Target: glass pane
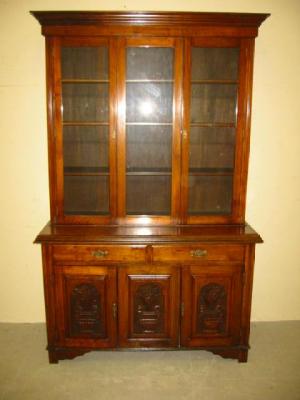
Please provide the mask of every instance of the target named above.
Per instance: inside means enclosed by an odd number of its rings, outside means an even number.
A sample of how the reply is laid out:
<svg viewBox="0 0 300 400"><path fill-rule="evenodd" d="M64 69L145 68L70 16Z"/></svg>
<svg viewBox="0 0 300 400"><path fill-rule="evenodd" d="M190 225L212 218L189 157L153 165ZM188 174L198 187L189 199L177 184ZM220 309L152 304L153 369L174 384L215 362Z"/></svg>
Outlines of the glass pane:
<svg viewBox="0 0 300 400"><path fill-rule="evenodd" d="M64 214L69 215L100 215L109 213L109 113L108 48L102 47L62 47L61 52L62 92L62 114L64 181Z"/></svg>
<svg viewBox="0 0 300 400"><path fill-rule="evenodd" d="M167 171L171 172L171 166L172 134L172 128L169 126L128 126L126 139L127 159L127 171L139 170L150 171Z"/></svg>
<svg viewBox="0 0 300 400"><path fill-rule="evenodd" d="M108 197L109 190L108 189L108 176L72 176L66 175L64 182L64 208L65 214L95 215L107 214L109 210L108 205L109 204Z"/></svg>
<svg viewBox="0 0 300 400"><path fill-rule="evenodd" d="M217 215L218 214L231 214L232 192L232 176L195 176L191 175L189 178L189 209L188 211L190 215L209 214Z"/></svg>
<svg viewBox="0 0 300 400"><path fill-rule="evenodd" d="M108 109L109 103L108 88L108 84L97 84L93 83L89 84L84 83L64 83L62 87L63 113L63 121L66 122L95 121L108 122Z"/></svg>
<svg viewBox="0 0 300 400"><path fill-rule="evenodd" d="M171 176L131 175L127 176L127 189L126 193L127 213L133 215L166 215L170 214L171 192Z"/></svg>
<svg viewBox="0 0 300 400"><path fill-rule="evenodd" d="M192 80L238 80L239 54L239 48L198 48L194 47L192 50L192 72L191 70Z"/></svg>
<svg viewBox="0 0 300 400"><path fill-rule="evenodd" d="M108 127L102 126L90 127L92 126L65 126L63 129L63 145L64 167L69 169L74 168L78 170L86 168L92 168L95 170L108 170L108 148Z"/></svg>
<svg viewBox="0 0 300 400"><path fill-rule="evenodd" d="M174 50L170 48L156 48L142 47L127 49L126 82L126 195L126 207L128 215L169 215L171 208L171 179L173 116L173 68Z"/></svg>
<svg viewBox="0 0 300 400"><path fill-rule="evenodd" d="M62 79L83 79L108 80L108 49L105 47L63 47L61 51L61 61Z"/></svg>
<svg viewBox="0 0 300 400"><path fill-rule="evenodd" d="M192 170L205 169L233 169L234 163L235 139L235 128L213 128L191 127L190 132L190 150L189 159L190 173Z"/></svg>
<svg viewBox="0 0 300 400"><path fill-rule="evenodd" d="M173 48L142 48L127 48L127 80L138 80L142 79L157 80L173 80Z"/></svg>
<svg viewBox="0 0 300 400"><path fill-rule="evenodd" d="M190 123L189 164L189 201L188 214L193 215L217 214L222 215L231 214L236 134L237 102L239 63L239 48L192 48L191 61L191 100Z"/></svg>
<svg viewBox="0 0 300 400"><path fill-rule="evenodd" d="M173 85L168 83L128 83L126 91L126 116L127 122L141 122L164 123L172 123L173 88Z"/></svg>
<svg viewBox="0 0 300 400"><path fill-rule="evenodd" d="M218 123L228 123L235 124L236 120L236 109L237 89L237 85L233 84L192 84L191 91L191 123L211 123L209 124Z"/></svg>

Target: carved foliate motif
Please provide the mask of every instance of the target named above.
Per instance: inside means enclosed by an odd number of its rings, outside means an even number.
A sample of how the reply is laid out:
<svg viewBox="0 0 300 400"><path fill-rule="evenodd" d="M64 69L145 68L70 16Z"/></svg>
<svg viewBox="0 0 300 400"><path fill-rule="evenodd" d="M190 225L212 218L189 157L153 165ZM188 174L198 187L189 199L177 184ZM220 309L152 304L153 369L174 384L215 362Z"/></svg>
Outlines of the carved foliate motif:
<svg viewBox="0 0 300 400"><path fill-rule="evenodd" d="M136 291L134 297L134 333L162 333L164 330L164 305L163 296L161 288L158 284L152 283L147 283L139 286Z"/></svg>
<svg viewBox="0 0 300 400"><path fill-rule="evenodd" d="M83 283L73 288L71 295L70 304L71 308L70 313L70 324L71 336L77 336L81 335L88 336L103 336L104 332L104 328L101 319L101 312L100 295L97 289L94 285L87 283Z"/></svg>
<svg viewBox="0 0 300 400"><path fill-rule="evenodd" d="M215 283L211 283L202 287L199 294L198 301L198 305L197 314L198 318L197 325L197 330L199 333L210 334L220 334L225 333L226 326L227 306L227 295L224 286Z"/></svg>

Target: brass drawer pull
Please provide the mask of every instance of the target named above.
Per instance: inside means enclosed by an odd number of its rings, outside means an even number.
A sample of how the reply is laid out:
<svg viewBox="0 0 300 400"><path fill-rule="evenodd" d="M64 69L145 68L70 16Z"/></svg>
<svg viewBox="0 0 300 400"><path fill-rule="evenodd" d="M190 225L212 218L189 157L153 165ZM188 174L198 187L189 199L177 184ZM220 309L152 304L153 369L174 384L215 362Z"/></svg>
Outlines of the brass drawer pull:
<svg viewBox="0 0 300 400"><path fill-rule="evenodd" d="M190 251L190 255L193 257L203 257L207 255L207 250L199 249L194 250Z"/></svg>
<svg viewBox="0 0 300 400"><path fill-rule="evenodd" d="M108 251L106 250L95 250L97 251L92 251L92 255L98 258L102 258L108 255Z"/></svg>

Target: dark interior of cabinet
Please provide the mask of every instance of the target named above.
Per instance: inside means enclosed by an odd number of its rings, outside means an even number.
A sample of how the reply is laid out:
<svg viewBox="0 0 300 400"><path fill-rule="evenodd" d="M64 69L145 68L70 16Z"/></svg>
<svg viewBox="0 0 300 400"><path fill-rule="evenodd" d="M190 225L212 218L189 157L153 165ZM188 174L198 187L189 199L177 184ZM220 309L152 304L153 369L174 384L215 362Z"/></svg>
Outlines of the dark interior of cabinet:
<svg viewBox="0 0 300 400"><path fill-rule="evenodd" d="M171 195L171 176L162 174L156 175L153 173L149 173L149 175L131 175L127 176L127 182L126 201L128 214L135 215L170 215Z"/></svg>
<svg viewBox="0 0 300 400"><path fill-rule="evenodd" d="M108 75L108 48L103 46L91 47L87 46L77 47L71 47L62 47L61 52L61 74L63 80L68 79L72 80L76 79L97 80L108 80L109 76Z"/></svg>
<svg viewBox="0 0 300 400"><path fill-rule="evenodd" d="M173 114L173 74L174 52L173 48L129 47L126 53L126 211L128 215L169 215L171 208L171 182Z"/></svg>
<svg viewBox="0 0 300 400"><path fill-rule="evenodd" d="M235 148L237 109L237 99L239 64L239 50L235 48L207 48L193 47L191 54L190 124L189 161L189 186L188 197L189 201L188 210L189 215L223 215L230 214L232 209L232 200Z"/></svg>
<svg viewBox="0 0 300 400"><path fill-rule="evenodd" d="M104 47L62 47L61 54L62 98L63 144L64 170L64 211L66 215L97 215L108 214L109 210L109 110L108 112L109 102L108 49Z"/></svg>
<svg viewBox="0 0 300 400"><path fill-rule="evenodd" d="M90 168L95 170L108 169L109 163L109 156L108 152L109 144L109 134L107 126L65 126L63 129L63 151L65 172L71 168L77 168L79 172L82 168L82 172Z"/></svg>
<svg viewBox="0 0 300 400"><path fill-rule="evenodd" d="M131 215L169 215L171 210L173 112L174 56L174 49L170 47L141 47L126 48L126 114L125 118L126 154L126 214ZM61 53L63 145L64 167L64 214L100 215L109 213L109 62L108 49L104 47L83 47L63 47ZM192 215L211 214L231 214L234 166L239 62L239 50L235 48L210 48L192 47L191 54L190 115L188 214Z"/></svg>
<svg viewBox="0 0 300 400"><path fill-rule="evenodd" d="M108 176L93 175L65 175L64 186L64 209L66 214L81 215L94 215L108 214L109 210L109 198L108 200L109 187Z"/></svg>

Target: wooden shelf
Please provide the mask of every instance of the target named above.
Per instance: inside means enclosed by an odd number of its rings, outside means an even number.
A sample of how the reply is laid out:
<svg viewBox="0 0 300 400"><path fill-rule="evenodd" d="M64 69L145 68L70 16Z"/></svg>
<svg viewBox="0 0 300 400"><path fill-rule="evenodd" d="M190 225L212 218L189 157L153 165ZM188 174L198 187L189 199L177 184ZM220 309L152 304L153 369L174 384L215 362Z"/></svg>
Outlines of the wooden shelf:
<svg viewBox="0 0 300 400"><path fill-rule="evenodd" d="M174 124L171 122L138 122L126 122L126 125L133 126L171 126Z"/></svg>
<svg viewBox="0 0 300 400"><path fill-rule="evenodd" d="M94 83L98 84L109 83L109 80L105 80L91 79L62 79L61 82L65 84L72 84L76 83L83 84L94 84Z"/></svg>
<svg viewBox="0 0 300 400"><path fill-rule="evenodd" d="M70 216L75 215L73 216L78 215L97 216L97 215L100 216L109 215L109 212L105 212L97 210L87 211L83 210L69 211L65 210L64 213L66 215Z"/></svg>
<svg viewBox="0 0 300 400"><path fill-rule="evenodd" d="M67 176L108 176L109 174L109 168L107 167L64 167L64 175Z"/></svg>
<svg viewBox="0 0 300 400"><path fill-rule="evenodd" d="M189 171L189 175L192 176L232 176L234 171L233 168L190 168Z"/></svg>
<svg viewBox="0 0 300 400"><path fill-rule="evenodd" d="M216 216L222 216L230 215L231 213L231 211L204 211L202 212L188 212L188 215L191 216L203 216L207 215Z"/></svg>
<svg viewBox="0 0 300 400"><path fill-rule="evenodd" d="M126 175L129 176L171 176L172 174L172 172L170 168L147 168L149 169L143 168L144 169L138 168L132 168L126 170Z"/></svg>
<svg viewBox="0 0 300 400"><path fill-rule="evenodd" d="M142 172L126 172L126 175L129 176L171 176L171 172L167 173L168 172L152 172L144 171Z"/></svg>
<svg viewBox="0 0 300 400"><path fill-rule="evenodd" d="M174 80L170 79L129 79L125 81L127 82L125 83L174 83Z"/></svg>
<svg viewBox="0 0 300 400"><path fill-rule="evenodd" d="M219 128L236 128L236 123L231 123L213 122L191 122L190 125L190 127L198 127Z"/></svg>
<svg viewBox="0 0 300 400"><path fill-rule="evenodd" d="M109 122L104 121L100 122L102 121L64 121L62 122L63 126L109 126Z"/></svg>
<svg viewBox="0 0 300 400"><path fill-rule="evenodd" d="M154 212L156 211L138 212L133 212L127 211L127 215L130 216L138 216L142 217L147 216L169 216L170 214L170 210L166 210L164 213L164 211L160 211Z"/></svg>
<svg viewBox="0 0 300 400"><path fill-rule="evenodd" d="M191 80L191 84L238 84L239 82L238 80L234 80L218 79L215 79L211 80Z"/></svg>

